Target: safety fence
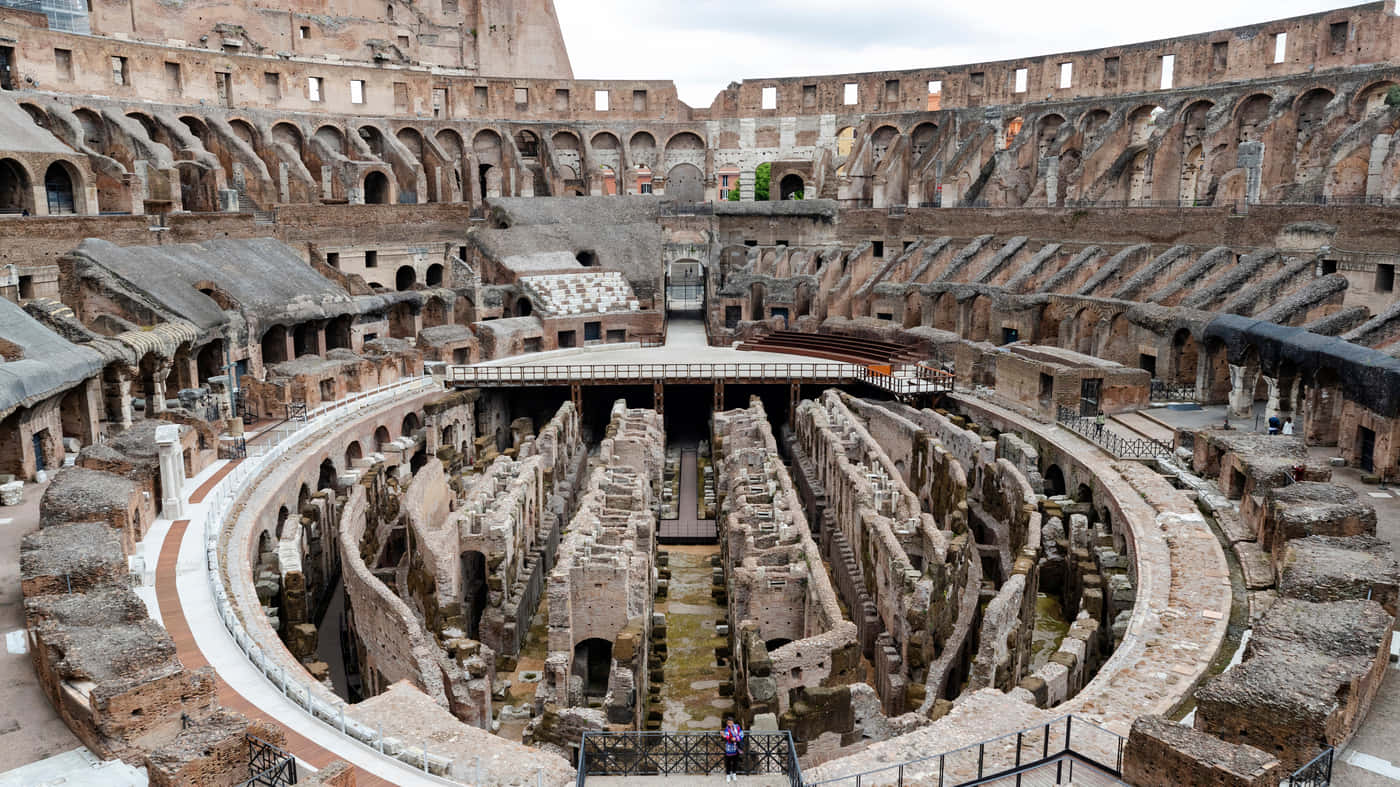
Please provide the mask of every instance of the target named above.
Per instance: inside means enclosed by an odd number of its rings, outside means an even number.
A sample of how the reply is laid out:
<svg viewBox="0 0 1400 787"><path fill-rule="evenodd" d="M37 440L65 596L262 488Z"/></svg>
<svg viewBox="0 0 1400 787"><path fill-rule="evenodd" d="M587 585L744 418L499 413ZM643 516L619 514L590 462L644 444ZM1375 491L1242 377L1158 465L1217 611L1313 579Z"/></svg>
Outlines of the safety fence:
<svg viewBox="0 0 1400 787"><path fill-rule="evenodd" d="M248 445L249 456L213 486L204 499L208 507L203 523L205 536L206 578L220 618L233 640L254 667L264 674L277 690L316 719L368 747L433 775L447 774L452 758L432 754L424 741L416 745L383 734L382 724L375 728L345 717L347 705L344 701L327 702L314 696L309 675L303 671L286 669L247 632L234 607L221 576L224 570L224 556L218 545L225 523L233 514L241 498L256 486L255 480L292 448L326 427L376 407L390 405L416 393L439 389L441 384L428 377L410 377L307 410L304 420L286 421Z"/></svg>
<svg viewBox="0 0 1400 787"><path fill-rule="evenodd" d="M589 776L704 775L724 772L724 744L719 732L584 732L580 746L577 783L581 787ZM789 731L746 733L740 749L739 773L743 775L786 775L791 787L802 787L803 783L795 746Z"/></svg>
<svg viewBox="0 0 1400 787"><path fill-rule="evenodd" d="M1054 766L1058 763L1083 763L1116 780L1121 774L1125 738L1074 715L1067 715L1041 725L1000 736L947 752L930 755L879 768L817 781L804 782L802 787L860 787L918 785L949 787L987 783Z"/></svg>
<svg viewBox="0 0 1400 787"><path fill-rule="evenodd" d="M1172 455L1172 447L1162 442L1149 438L1126 438L1114 431L1105 423L1098 423L1097 418L1082 415L1076 410L1062 406L1057 408L1057 422L1093 442L1117 458L1126 459L1150 459Z"/></svg>
<svg viewBox="0 0 1400 787"><path fill-rule="evenodd" d="M1284 784L1288 787L1329 787L1332 774L1332 769L1335 751L1333 747L1328 747L1312 760L1294 772Z"/></svg>
<svg viewBox="0 0 1400 787"><path fill-rule="evenodd" d="M847 363L612 364L448 366L447 379L451 385L466 387L545 386L608 384L632 382L640 384L669 383L784 383L839 384L863 382L896 394L922 394L952 391L955 380L954 375L928 364L886 365L869 366Z"/></svg>
<svg viewBox="0 0 1400 787"><path fill-rule="evenodd" d="M1195 382L1175 382L1162 380L1153 378L1150 382L1150 401L1157 402L1195 402L1198 398Z"/></svg>

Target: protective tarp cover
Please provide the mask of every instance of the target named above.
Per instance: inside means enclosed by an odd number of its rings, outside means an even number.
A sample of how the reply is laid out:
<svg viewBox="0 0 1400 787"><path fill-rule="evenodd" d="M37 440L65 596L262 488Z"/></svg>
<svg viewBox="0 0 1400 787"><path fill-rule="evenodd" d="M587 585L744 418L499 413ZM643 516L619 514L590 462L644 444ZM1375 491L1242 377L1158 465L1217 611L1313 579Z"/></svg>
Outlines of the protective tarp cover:
<svg viewBox="0 0 1400 787"><path fill-rule="evenodd" d="M94 350L71 343L36 320L13 302L0 298L0 338L22 349L23 357L15 359L6 356L0 364L0 417L7 416L19 407L30 406L50 396L64 391L101 371L103 358Z"/></svg>

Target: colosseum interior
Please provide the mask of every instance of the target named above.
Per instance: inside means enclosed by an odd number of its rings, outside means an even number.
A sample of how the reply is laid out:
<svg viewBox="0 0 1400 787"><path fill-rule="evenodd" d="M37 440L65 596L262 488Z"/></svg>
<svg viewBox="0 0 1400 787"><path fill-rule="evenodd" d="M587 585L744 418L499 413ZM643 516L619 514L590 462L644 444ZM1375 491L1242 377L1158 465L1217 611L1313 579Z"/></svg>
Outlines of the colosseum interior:
<svg viewBox="0 0 1400 787"><path fill-rule="evenodd" d="M7 652L0 662L0 784L577 786L720 783L725 716L746 729L736 778L751 785L1386 785L1400 783L1400 639L1393 639L1400 589L1400 375L1400 17L1392 0L1177 38L964 66L732 82L707 108L683 104L672 81L575 80L552 0L261 2L4 0L0 4L0 527L5 536Z"/></svg>

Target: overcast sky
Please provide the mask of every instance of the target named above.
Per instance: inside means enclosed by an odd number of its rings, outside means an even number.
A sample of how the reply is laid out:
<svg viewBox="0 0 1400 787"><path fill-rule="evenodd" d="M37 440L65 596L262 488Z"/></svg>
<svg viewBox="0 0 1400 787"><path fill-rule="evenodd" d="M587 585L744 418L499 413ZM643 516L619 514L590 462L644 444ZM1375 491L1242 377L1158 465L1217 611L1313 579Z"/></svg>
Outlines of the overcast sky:
<svg viewBox="0 0 1400 787"><path fill-rule="evenodd" d="M918 0L554 0L577 79L670 79L677 83L681 99L693 107L709 107L716 94L731 82L766 77L814 75L952 65L1110 46L1243 25L1357 4L1343 0L1168 0L1162 3L1139 0L1008 0L952 3Z"/></svg>

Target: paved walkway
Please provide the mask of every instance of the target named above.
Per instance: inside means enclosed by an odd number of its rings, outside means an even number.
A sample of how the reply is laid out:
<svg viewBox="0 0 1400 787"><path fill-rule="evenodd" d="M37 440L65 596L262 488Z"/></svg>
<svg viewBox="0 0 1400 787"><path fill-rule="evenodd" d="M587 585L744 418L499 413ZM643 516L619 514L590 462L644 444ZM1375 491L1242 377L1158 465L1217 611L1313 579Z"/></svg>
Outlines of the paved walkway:
<svg viewBox="0 0 1400 787"><path fill-rule="evenodd" d="M205 498L223 477L233 470L239 461L217 463L184 485L186 519L171 522L159 519L143 544L148 568L154 567L153 617L164 624L174 641L181 661L189 670L209 665L217 672L219 702L248 716L277 723L287 732L287 748L302 764L318 770L338 758L355 766L358 785L443 785L452 783L381 754L316 719L281 693L246 657L221 622L205 574L205 536L201 525L208 511Z"/></svg>
<svg viewBox="0 0 1400 787"><path fill-rule="evenodd" d="M679 469L680 479L680 493L678 499L677 518L661 520L658 536L660 541L695 543L703 541L713 542L717 537L715 521L698 519L698 471L697 448L690 446L682 449Z"/></svg>
<svg viewBox="0 0 1400 787"><path fill-rule="evenodd" d="M0 747L0 771L6 771L71 750L82 745L61 719L39 685L27 646L24 605L20 583L20 542L24 536L37 530L39 523L39 504L48 484L25 483L20 505L0 507L0 573L0 629L5 633L6 647L0 653Z"/></svg>

